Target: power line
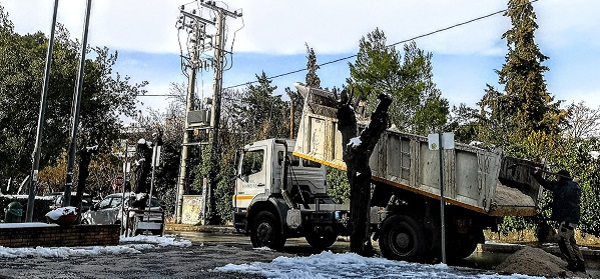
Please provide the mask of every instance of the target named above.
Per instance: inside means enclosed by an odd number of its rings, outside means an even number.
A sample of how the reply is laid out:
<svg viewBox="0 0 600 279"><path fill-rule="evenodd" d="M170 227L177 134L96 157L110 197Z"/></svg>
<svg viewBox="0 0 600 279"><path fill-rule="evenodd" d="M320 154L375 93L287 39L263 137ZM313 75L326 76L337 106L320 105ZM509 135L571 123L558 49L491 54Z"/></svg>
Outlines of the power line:
<svg viewBox="0 0 600 279"><path fill-rule="evenodd" d="M391 44L387 46L388 48L399 44L408 42L425 37L429 36L455 28L484 19L491 17L498 14L503 13L508 11L508 9L498 11L453 25L443 28L427 33L423 34L407 39ZM337 59L316 65L320 67L327 65L332 64L353 58L357 56L357 54ZM269 80L297 73L308 70L304 68L273 76L266 78ZM257 81L248 82L236 85L223 88L224 89L229 89L252 84L259 82ZM540 0L532 0L527 3L521 4L521 6L539 1Z"/></svg>

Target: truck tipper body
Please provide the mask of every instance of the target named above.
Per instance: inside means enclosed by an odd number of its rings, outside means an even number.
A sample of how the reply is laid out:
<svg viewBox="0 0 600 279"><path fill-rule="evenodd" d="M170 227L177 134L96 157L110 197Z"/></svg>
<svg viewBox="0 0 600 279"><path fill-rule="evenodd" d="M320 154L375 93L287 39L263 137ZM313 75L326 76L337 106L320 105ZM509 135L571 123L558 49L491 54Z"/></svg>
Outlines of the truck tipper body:
<svg viewBox="0 0 600 279"><path fill-rule="evenodd" d="M478 243L484 242L483 229L495 227L502 216L531 216L536 214L537 203L541 196L541 190L528 173L532 162L503 156L501 149L488 150L469 145L456 143L453 148L443 150L443 161L440 165L439 150L431 151L426 137L405 133L391 127L384 132L374 150L369 162L372 172L371 222L374 240L378 240L382 254L389 259L413 261L427 261L439 257L441 249L440 184L444 187L445 210L446 250L450 257L465 258L474 251ZM342 137L337 128L336 104L332 94L328 91L296 85L305 100L298 136L294 144L292 157L299 161L328 166L344 170ZM331 223L335 224L334 234L347 235L347 208L340 207L329 209L319 208L325 212L331 212ZM282 236L303 236L320 230L311 229L289 234L289 209L286 217L285 206L272 213L279 221ZM291 185L300 183L281 173L270 172L272 181L285 180ZM308 198L318 191L327 202L326 189L315 190L310 185L305 193ZM303 226L305 221L314 222L305 213L299 224L293 224L298 228ZM272 186L271 193L261 192L262 199L279 194ZM359 131L369 123L359 118ZM252 225L246 224L245 229L249 230L250 236L254 234ZM255 197L246 206L254 211L253 205ZM443 183L440 183L440 167L443 171ZM237 191L234 200L240 201Z"/></svg>

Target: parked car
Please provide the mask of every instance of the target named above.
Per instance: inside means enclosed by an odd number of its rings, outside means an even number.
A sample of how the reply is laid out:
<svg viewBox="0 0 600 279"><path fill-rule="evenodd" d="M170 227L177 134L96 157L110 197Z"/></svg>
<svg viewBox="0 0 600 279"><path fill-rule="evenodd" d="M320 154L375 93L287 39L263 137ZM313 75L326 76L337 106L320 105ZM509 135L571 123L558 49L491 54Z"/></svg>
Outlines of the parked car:
<svg viewBox="0 0 600 279"><path fill-rule="evenodd" d="M128 193L117 193L108 195L99 202L93 205L89 210L82 214L82 224L120 224L126 235L135 235L148 232L152 234L162 235L164 231L164 213L162 208L156 199L152 198L150 202L150 207L144 209L131 207L130 203L136 199ZM126 203L122 204L124 199Z"/></svg>
<svg viewBox="0 0 600 279"><path fill-rule="evenodd" d="M61 208L64 200L64 192L52 192L49 196L53 196L53 202L49 209L53 210L57 208ZM89 210L92 206L93 204L92 200L92 196L90 194L84 193L82 196L82 201L81 212L85 212ZM76 206L80 203L79 202L76 197L77 193L75 192L71 192L71 200L70 202L71 206Z"/></svg>

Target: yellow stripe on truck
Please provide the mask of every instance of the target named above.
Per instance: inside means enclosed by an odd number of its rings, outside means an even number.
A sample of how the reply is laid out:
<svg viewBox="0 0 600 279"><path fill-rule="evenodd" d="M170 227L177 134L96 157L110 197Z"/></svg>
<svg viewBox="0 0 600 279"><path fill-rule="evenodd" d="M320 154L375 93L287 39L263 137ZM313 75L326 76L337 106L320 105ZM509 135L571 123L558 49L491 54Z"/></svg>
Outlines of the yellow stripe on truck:
<svg viewBox="0 0 600 279"><path fill-rule="evenodd" d="M250 200L254 198L254 196L252 195L237 195L233 198L236 200Z"/></svg>

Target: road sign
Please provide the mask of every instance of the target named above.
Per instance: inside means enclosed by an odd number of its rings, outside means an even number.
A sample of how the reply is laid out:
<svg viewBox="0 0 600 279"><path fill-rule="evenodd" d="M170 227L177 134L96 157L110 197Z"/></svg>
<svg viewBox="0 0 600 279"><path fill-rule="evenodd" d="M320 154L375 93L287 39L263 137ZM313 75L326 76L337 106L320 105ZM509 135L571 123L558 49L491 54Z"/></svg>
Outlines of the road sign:
<svg viewBox="0 0 600 279"><path fill-rule="evenodd" d="M123 179L124 181L123 177L119 177L121 176L117 177L116 176L115 182L115 186L118 186L119 187L123 185Z"/></svg>
<svg viewBox="0 0 600 279"><path fill-rule="evenodd" d="M450 149L454 149L454 133L450 132L446 133L443 133L441 139L442 142L441 147L446 150ZM429 134L428 136L428 140L429 150L439 150L440 146L440 139L439 134Z"/></svg>

